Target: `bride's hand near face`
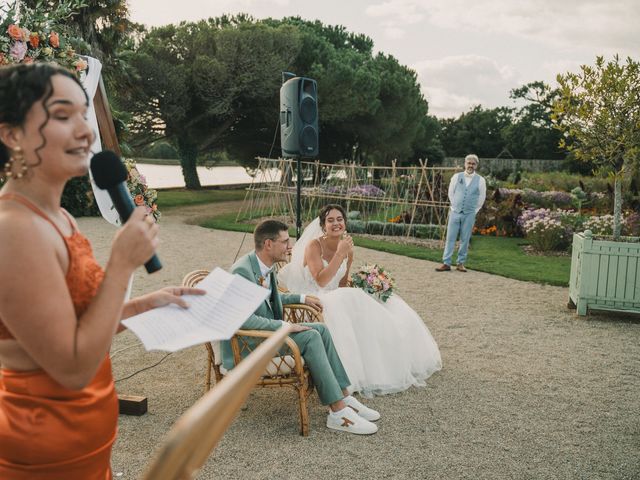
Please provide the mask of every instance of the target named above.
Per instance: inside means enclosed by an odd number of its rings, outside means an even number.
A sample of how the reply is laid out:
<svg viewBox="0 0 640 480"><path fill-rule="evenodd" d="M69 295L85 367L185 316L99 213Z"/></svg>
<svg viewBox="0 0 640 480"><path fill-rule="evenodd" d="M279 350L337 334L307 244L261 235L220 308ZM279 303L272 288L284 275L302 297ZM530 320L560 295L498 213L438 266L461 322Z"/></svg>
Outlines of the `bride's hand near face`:
<svg viewBox="0 0 640 480"><path fill-rule="evenodd" d="M326 266L323 261L322 250L319 240L314 240L307 245L305 251L305 263L308 267L310 272L318 286L325 287L331 280L335 276L343 261L349 253L352 248L348 240L341 240L339 243L336 252ZM342 247L343 253L337 253ZM340 243L344 243L341 247Z"/></svg>
<svg viewBox="0 0 640 480"><path fill-rule="evenodd" d="M351 256L353 252L353 240L351 236L345 233L342 238L339 242L336 251L336 256L339 256L341 260Z"/></svg>
<svg viewBox="0 0 640 480"><path fill-rule="evenodd" d="M350 269L353 259L353 249L354 245L353 238L345 232L342 238L338 244L335 257L339 257L341 262L346 258L347 260L347 268L345 274L341 279L339 283L339 287L344 287L348 286L349 273Z"/></svg>

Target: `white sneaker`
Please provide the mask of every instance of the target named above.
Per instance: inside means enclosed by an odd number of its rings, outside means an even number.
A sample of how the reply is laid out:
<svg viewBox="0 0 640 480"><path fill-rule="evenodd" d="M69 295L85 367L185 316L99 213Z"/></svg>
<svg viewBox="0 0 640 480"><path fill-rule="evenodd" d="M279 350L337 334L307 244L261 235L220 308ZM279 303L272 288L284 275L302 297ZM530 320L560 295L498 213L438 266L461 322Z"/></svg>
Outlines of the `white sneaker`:
<svg viewBox="0 0 640 480"><path fill-rule="evenodd" d="M361 417L351 408L347 407L337 413L331 412L327 417L326 426L331 429L348 432L353 434L368 435L376 433L378 429L376 425Z"/></svg>
<svg viewBox="0 0 640 480"><path fill-rule="evenodd" d="M350 395L349 395L343 399L343 400L347 406L354 410L358 415L367 420L372 422L380 419L381 415L377 411L367 407L357 400L357 399Z"/></svg>

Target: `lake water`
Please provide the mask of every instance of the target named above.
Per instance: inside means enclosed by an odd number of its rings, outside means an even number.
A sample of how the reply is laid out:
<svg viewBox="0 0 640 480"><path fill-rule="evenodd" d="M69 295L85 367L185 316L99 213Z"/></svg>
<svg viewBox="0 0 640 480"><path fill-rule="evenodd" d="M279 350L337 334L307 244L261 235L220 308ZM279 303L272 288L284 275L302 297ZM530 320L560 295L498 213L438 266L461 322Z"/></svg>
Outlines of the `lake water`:
<svg viewBox="0 0 640 480"><path fill-rule="evenodd" d="M137 163L136 167L141 174L145 176L147 184L150 188L160 189L165 188L177 188L185 186L183 177L181 167L176 165L159 165L153 164ZM235 166L222 166L213 168L201 167L197 167L198 175L202 186L210 186L242 184L250 184L254 179L249 175L243 167ZM262 181L279 181L279 169L272 169L272 171L266 173L266 178L259 179Z"/></svg>

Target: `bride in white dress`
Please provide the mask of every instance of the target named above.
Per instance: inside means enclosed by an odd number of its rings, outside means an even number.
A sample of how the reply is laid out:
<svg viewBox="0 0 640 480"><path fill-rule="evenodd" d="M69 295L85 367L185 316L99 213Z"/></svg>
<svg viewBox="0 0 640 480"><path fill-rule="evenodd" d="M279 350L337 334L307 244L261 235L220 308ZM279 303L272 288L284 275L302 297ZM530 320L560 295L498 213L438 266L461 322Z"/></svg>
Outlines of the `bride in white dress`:
<svg viewBox="0 0 640 480"><path fill-rule="evenodd" d="M292 292L318 295L322 301L324 320L331 333L334 343L352 383L350 389L367 397L403 391L412 386L424 386L427 378L442 367L440 352L436 343L420 316L395 293L383 304L359 288L346 288L353 257L353 241L346 233L346 214L340 205L328 205L322 209L319 216L306 228L293 249L291 262L279 271L277 280Z"/></svg>

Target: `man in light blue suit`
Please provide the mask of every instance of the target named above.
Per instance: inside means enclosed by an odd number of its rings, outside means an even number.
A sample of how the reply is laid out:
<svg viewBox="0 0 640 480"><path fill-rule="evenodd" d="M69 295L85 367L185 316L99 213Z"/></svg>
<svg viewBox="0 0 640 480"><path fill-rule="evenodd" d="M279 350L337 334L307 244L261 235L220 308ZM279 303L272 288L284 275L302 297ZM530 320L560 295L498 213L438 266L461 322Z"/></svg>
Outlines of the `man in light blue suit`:
<svg viewBox="0 0 640 480"><path fill-rule="evenodd" d="M449 184L448 197L451 204L447 228L446 241L443 256L443 264L435 269L439 272L450 271L456 240L460 237L456 270L463 272L467 271L464 265L467 257L469 243L475 221L476 215L484 203L486 196L486 183L484 178L475 172L480 161L476 155L470 154L465 157L465 170L453 175Z"/></svg>
<svg viewBox="0 0 640 480"><path fill-rule="evenodd" d="M329 332L324 323L301 323L292 325L293 331L291 337L298 346L308 368L321 401L330 408L326 423L328 428L355 434L374 434L378 429L374 422L380 418L380 413L365 406L349 394L347 388L351 384L336 350ZM246 321L241 328L246 329L274 331L281 327L283 322L283 304L302 303L321 310L322 306L320 300L316 296L290 293L282 294L278 291L277 278L272 268L276 262L285 261L290 247L290 242L287 225L277 220L265 220L256 226L254 233L255 251L240 258L232 267L231 271L270 290L270 295ZM223 364L226 369L231 369L234 365L233 355L229 341L222 341L221 346Z"/></svg>

